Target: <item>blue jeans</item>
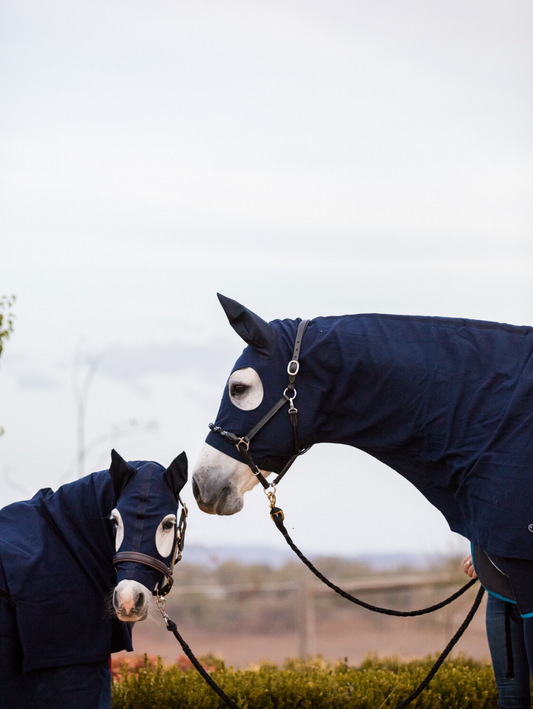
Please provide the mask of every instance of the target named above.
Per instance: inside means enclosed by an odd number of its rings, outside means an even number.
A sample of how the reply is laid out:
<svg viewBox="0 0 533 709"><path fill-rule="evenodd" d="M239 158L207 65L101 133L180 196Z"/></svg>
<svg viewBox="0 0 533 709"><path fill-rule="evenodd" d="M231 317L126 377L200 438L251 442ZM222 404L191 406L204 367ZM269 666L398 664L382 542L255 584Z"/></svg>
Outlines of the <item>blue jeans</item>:
<svg viewBox="0 0 533 709"><path fill-rule="evenodd" d="M524 626L510 619L510 629L514 668L514 678L510 679L506 678L508 666L505 631L505 602L489 593L487 602L486 619L487 634L495 678L499 693L499 704L502 709L530 709L531 705L530 686L530 673L524 637ZM520 619L516 606L512 604L514 617Z"/></svg>

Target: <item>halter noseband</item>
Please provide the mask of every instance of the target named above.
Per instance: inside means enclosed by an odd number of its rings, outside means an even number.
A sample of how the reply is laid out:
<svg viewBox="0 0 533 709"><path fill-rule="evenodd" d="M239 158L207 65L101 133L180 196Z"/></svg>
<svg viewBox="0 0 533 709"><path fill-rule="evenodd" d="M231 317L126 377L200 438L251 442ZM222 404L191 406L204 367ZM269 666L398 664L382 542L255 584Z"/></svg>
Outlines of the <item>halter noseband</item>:
<svg viewBox="0 0 533 709"><path fill-rule="evenodd" d="M288 384L281 398L245 436L240 436L225 430L213 423L208 424L211 431L220 435L236 446L245 463L249 466L252 472L265 490L278 484L297 458L310 448L300 448L298 441L297 430L298 423L297 416L297 410L293 403L297 393L294 385L299 369L299 358L303 337L310 320L302 320L298 326L292 358L287 367L287 371L289 375ZM275 466L273 471L278 473L272 485L268 482L255 462L249 450L249 446L252 439L284 405L288 401L290 405L288 411L294 435L294 452L288 460L284 457L280 470L278 465L279 459L272 457L266 457L262 463L263 469L268 465Z"/></svg>
<svg viewBox="0 0 533 709"><path fill-rule="evenodd" d="M161 561L148 555L138 552L128 551L116 553L113 558L113 563L116 569L117 564L126 562L143 564L156 570L162 573L165 579L164 585L161 585L161 581L158 581L152 593L158 597L165 596L169 593L173 585L173 573L175 564L181 560L182 552L184 545L187 522L188 511L186 506L178 495L178 500L182 507L180 518L176 531L176 535L170 557L170 564L168 565Z"/></svg>

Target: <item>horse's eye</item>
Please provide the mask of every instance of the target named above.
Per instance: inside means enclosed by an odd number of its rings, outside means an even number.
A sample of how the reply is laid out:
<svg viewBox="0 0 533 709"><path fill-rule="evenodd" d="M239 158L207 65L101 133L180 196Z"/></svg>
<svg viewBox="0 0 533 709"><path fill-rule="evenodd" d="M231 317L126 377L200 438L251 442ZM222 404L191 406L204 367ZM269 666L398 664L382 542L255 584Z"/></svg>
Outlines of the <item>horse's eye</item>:
<svg viewBox="0 0 533 709"><path fill-rule="evenodd" d="M234 396L242 396L250 387L247 385L239 383L232 384L230 393Z"/></svg>
<svg viewBox="0 0 533 709"><path fill-rule="evenodd" d="M239 409L246 411L256 409L260 404L263 399L263 387L260 377L254 369L249 367L244 367L232 373L228 381L228 393L232 404Z"/></svg>
<svg viewBox="0 0 533 709"><path fill-rule="evenodd" d="M174 524L171 520L167 520L162 523L162 528L164 532L168 531L173 530L174 526Z"/></svg>

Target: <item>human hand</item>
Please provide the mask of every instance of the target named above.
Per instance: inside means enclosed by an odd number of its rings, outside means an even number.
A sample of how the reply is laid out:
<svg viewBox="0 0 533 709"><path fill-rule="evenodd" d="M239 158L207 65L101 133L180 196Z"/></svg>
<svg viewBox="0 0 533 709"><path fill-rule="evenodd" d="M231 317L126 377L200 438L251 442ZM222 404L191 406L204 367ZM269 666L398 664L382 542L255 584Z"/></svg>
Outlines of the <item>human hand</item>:
<svg viewBox="0 0 533 709"><path fill-rule="evenodd" d="M468 575L471 578L478 578L474 568L471 554L464 559L463 564L463 569L464 573Z"/></svg>

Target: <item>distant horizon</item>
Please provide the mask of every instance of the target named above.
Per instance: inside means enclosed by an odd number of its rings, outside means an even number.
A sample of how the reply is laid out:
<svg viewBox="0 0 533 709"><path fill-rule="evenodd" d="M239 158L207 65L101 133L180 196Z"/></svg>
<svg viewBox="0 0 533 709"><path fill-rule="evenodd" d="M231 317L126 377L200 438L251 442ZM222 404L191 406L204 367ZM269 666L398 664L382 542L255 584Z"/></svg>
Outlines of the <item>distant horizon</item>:
<svg viewBox="0 0 533 709"><path fill-rule="evenodd" d="M298 563L302 563L290 548L281 548L258 545L248 545L230 544L223 546L200 544L186 544L183 553L183 561L187 563L212 566L229 561L235 561L245 564L263 563L278 567L293 560ZM438 553L430 554L421 552L391 551L382 551L373 552L326 554L308 554L311 560L335 558L353 562L362 562L377 569L381 569L395 565L407 565L417 568L427 567L428 563L445 562L461 555L456 553L442 554Z"/></svg>

